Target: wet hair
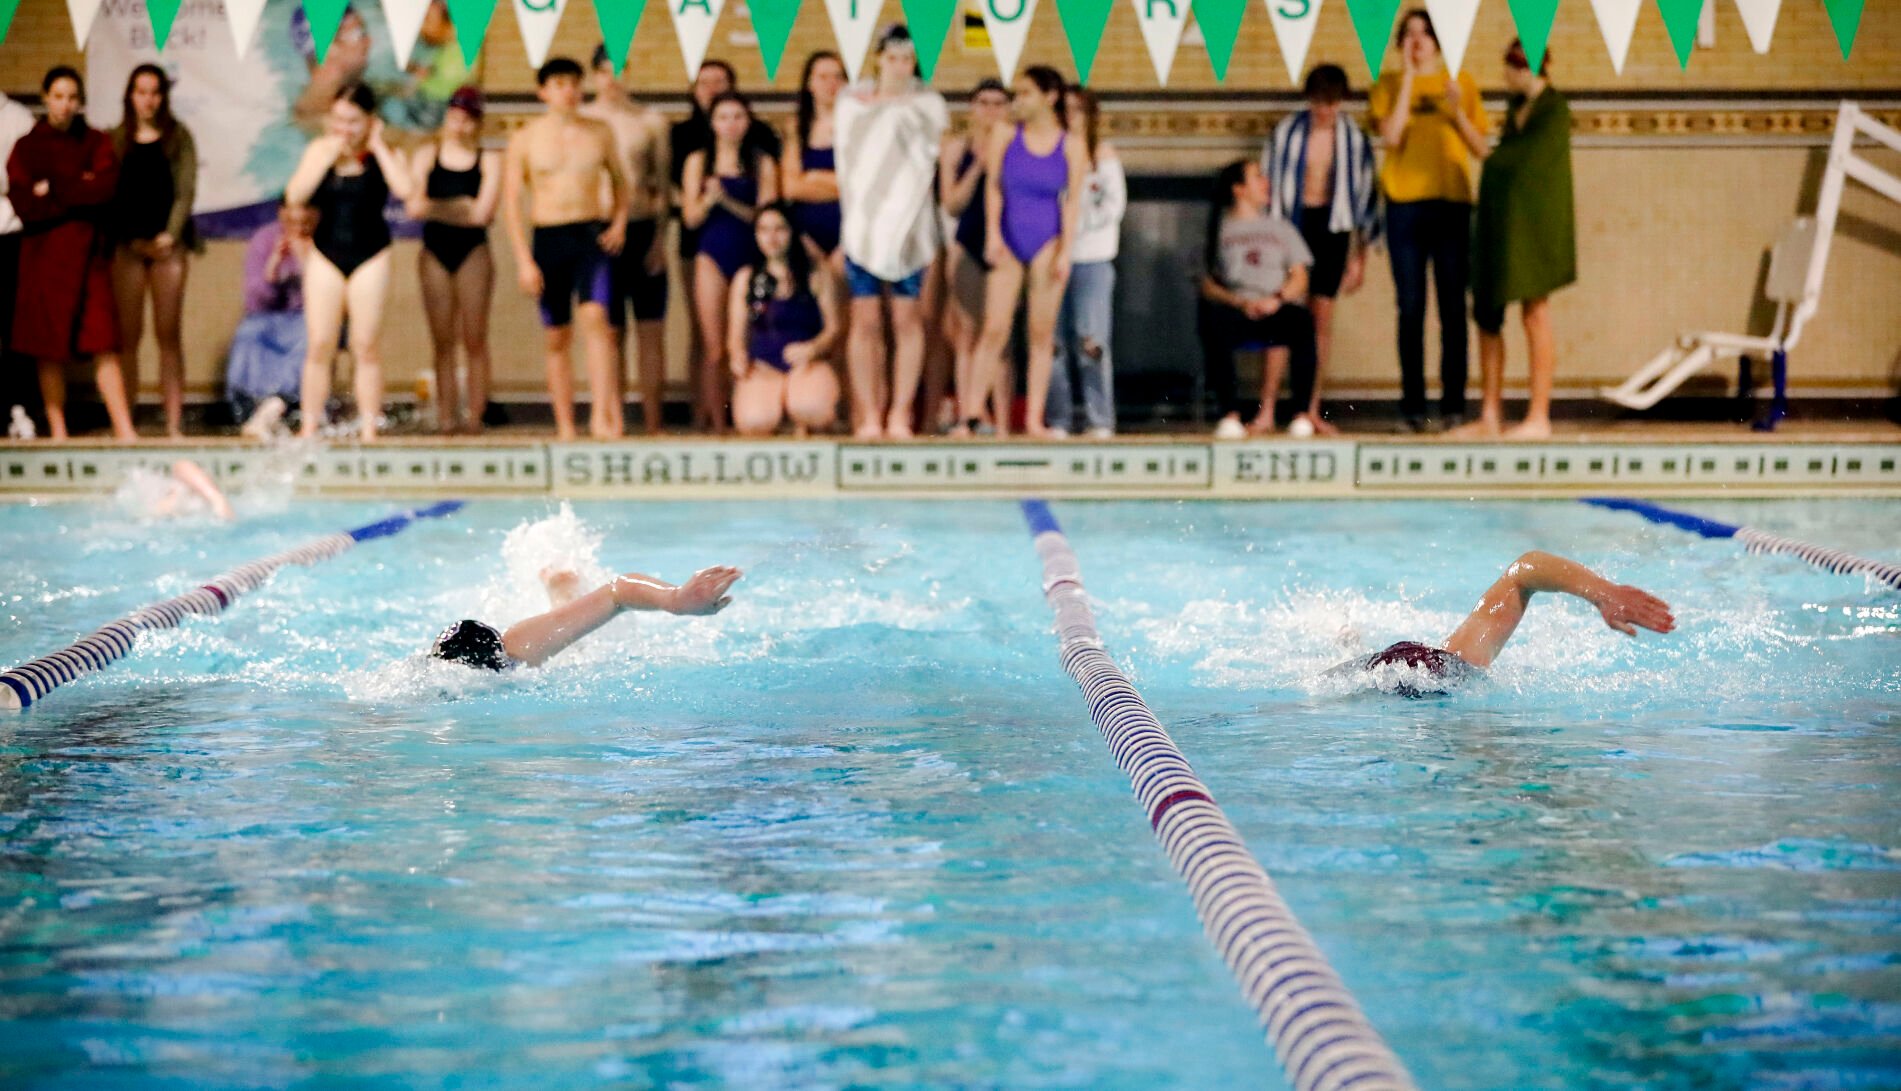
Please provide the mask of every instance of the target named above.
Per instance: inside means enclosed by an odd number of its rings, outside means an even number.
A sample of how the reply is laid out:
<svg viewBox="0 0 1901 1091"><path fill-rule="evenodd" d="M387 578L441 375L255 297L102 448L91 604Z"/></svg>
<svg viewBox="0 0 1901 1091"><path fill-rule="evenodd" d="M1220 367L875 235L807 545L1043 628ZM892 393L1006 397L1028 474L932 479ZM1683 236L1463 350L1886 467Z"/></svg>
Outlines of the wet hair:
<svg viewBox="0 0 1901 1091"><path fill-rule="evenodd" d="M129 135L135 130L137 123L132 101L134 87L141 76L150 75L156 79L161 102L153 121L162 137L169 137L177 125L171 106L172 79L164 69L155 64L144 63L135 67L127 78L122 101L122 126Z"/></svg>
<svg viewBox="0 0 1901 1091"><path fill-rule="evenodd" d="M75 83L82 107L85 101L85 84L78 71L70 65L58 65L49 69L42 78L41 88L42 94L49 93L53 85L61 79L69 79Z"/></svg>
<svg viewBox="0 0 1901 1091"><path fill-rule="evenodd" d="M1330 64L1322 64L1315 67L1307 76L1303 88L1304 97L1330 103L1337 103L1345 98L1349 90L1348 76L1341 66Z"/></svg>
<svg viewBox="0 0 1901 1091"><path fill-rule="evenodd" d="M476 620L464 619L450 625L442 631L430 649L430 657L481 669L500 671L505 669L513 663L504 649L501 633L491 626Z"/></svg>
<svg viewBox="0 0 1901 1091"><path fill-rule="evenodd" d="M715 97L706 111L706 117L709 128L714 114L721 105L731 102L740 105L748 118L748 131L741 137L739 151L742 169L749 178L756 176L761 153L761 149L751 133L751 125L755 117L749 100L740 92L729 90ZM709 176L714 172L717 149L717 134L706 150L706 170Z"/></svg>
<svg viewBox="0 0 1901 1091"><path fill-rule="evenodd" d="M1431 14L1424 8L1414 8L1407 11L1401 18L1397 26L1394 42L1396 46L1401 44L1411 22L1416 19L1423 21L1426 34L1437 49L1440 45Z"/></svg>
<svg viewBox="0 0 1901 1091"><path fill-rule="evenodd" d="M538 87L545 86L552 80L563 77L573 78L578 83L585 74L579 63L571 58L563 55L548 59L537 71L536 80Z"/></svg>
<svg viewBox="0 0 1901 1091"><path fill-rule="evenodd" d="M1011 91L1001 80L994 77L986 77L978 82L969 93L968 99L973 101L981 95L987 92L997 92L1009 97Z"/></svg>
<svg viewBox="0 0 1901 1091"><path fill-rule="evenodd" d="M1211 201L1205 240L1205 267L1210 276L1215 276L1219 270L1220 231L1225 217L1235 204L1234 190L1245 182L1248 168L1255 164L1252 159L1242 158L1230 162L1217 173Z"/></svg>
<svg viewBox="0 0 1901 1091"><path fill-rule="evenodd" d="M816 121L817 103L810 89L811 79L816 68L821 62L829 60L843 67L840 55L830 51L819 51L810 55L805 62L801 76L797 101L796 126L798 145L801 150L808 146L812 127Z"/></svg>
<svg viewBox="0 0 1901 1091"><path fill-rule="evenodd" d="M1030 80L1045 95L1055 94L1054 109L1058 122L1066 127L1068 122L1067 105L1066 100L1067 82L1059 72L1050 66L1036 65L1025 69L1021 75Z"/></svg>
<svg viewBox="0 0 1901 1091"><path fill-rule="evenodd" d="M795 225L792 207L789 202L777 201L759 208L757 215L775 214L785 220L792 233L792 237L785 254L785 261L791 278L793 294L812 293L813 261ZM748 286L747 296L751 317L756 321L762 316L765 306L777 294L777 279L768 271L766 257L761 253Z"/></svg>
<svg viewBox="0 0 1901 1091"><path fill-rule="evenodd" d="M1067 95L1073 93L1079 101L1084 121L1084 140L1089 163L1094 169L1099 143L1099 125L1100 101L1097 95L1085 88L1077 85L1065 93L1065 106L1067 106Z"/></svg>
<svg viewBox="0 0 1901 1091"><path fill-rule="evenodd" d="M360 82L352 82L341 86L333 97L333 103L346 101L356 106L367 115L374 115L377 107L377 99L375 93L367 84Z"/></svg>

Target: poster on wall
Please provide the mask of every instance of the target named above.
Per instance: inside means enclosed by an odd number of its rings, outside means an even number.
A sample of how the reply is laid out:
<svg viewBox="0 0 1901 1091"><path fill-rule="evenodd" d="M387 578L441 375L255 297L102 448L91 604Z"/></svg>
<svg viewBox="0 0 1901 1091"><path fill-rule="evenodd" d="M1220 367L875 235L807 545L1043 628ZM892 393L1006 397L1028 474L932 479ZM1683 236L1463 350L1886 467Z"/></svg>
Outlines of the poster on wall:
<svg viewBox="0 0 1901 1091"><path fill-rule="evenodd" d="M88 121L98 129L119 124L126 80L136 65L158 63L173 78L173 112L195 134L200 168L195 210L201 233L212 238L242 236L272 216L275 203L309 139L318 133L337 89L355 80L367 83L379 96L379 113L396 143L439 126L449 95L470 77L440 0L430 4L407 66L398 66L378 0L355 0L322 64L318 64L309 24L298 0L266 0L253 43L239 56L223 11L216 5L182 5L163 53L158 52L143 5L102 6L86 50Z"/></svg>

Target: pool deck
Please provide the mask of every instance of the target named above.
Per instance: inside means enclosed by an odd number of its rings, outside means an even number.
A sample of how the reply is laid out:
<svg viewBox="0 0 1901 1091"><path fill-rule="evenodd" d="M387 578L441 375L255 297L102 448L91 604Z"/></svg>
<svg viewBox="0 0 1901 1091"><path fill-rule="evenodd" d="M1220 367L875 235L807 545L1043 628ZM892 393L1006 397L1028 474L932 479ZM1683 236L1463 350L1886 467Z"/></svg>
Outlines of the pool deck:
<svg viewBox="0 0 1901 1091"><path fill-rule="evenodd" d="M89 441L0 444L0 500L23 501L85 497L111 492L133 466L160 467L182 457L198 460L229 488L260 480L291 483L298 492L336 496L435 497L439 496L680 498L959 497L1019 496L1217 499L1563 496L1617 494L1677 497L1829 495L1901 496L1901 427L1881 420L1789 421L1771 435L1732 423L1562 422L1551 440L1467 442L1434 435L1350 434L1335 438L1214 441L1203 432L1139 431L1106 441L947 440L862 442L841 438L739 440L685 434L559 444L541 428L500 428L472 438L393 434L373 446L345 443L268 446L233 436L123 444Z"/></svg>

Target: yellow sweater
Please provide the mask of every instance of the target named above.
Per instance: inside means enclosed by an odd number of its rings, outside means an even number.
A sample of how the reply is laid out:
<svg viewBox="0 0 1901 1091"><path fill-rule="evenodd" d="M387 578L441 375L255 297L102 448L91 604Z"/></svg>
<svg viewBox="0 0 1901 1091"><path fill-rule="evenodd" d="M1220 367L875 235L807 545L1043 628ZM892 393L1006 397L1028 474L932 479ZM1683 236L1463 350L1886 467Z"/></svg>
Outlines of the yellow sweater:
<svg viewBox="0 0 1901 1091"><path fill-rule="evenodd" d="M1446 111L1445 96L1448 76L1442 72L1413 78L1411 114L1399 148L1386 148L1380 174L1383 192L1389 201L1443 200L1468 204L1473 203L1472 156ZM1396 108L1401 79L1398 73L1384 73L1369 94L1370 115L1376 141L1381 126ZM1461 94L1460 110L1482 134L1489 133L1490 123L1482 105L1479 88L1470 75L1462 72L1458 77Z"/></svg>

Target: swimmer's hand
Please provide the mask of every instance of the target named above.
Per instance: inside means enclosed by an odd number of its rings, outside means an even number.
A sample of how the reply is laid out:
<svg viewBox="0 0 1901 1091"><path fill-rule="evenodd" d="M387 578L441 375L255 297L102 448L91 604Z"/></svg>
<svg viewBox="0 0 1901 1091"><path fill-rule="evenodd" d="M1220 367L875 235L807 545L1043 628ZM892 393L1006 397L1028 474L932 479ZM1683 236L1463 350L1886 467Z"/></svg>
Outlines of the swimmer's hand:
<svg viewBox="0 0 1901 1091"><path fill-rule="evenodd" d="M741 569L729 566L716 566L701 570L673 590L670 612L679 615L714 615L731 603L731 597L725 594L742 575Z"/></svg>
<svg viewBox="0 0 1901 1091"><path fill-rule="evenodd" d="M1661 633L1668 633L1674 629L1675 621L1666 602L1636 587L1627 585L1610 585L1592 598L1608 627L1628 636L1636 636L1637 626Z"/></svg>

